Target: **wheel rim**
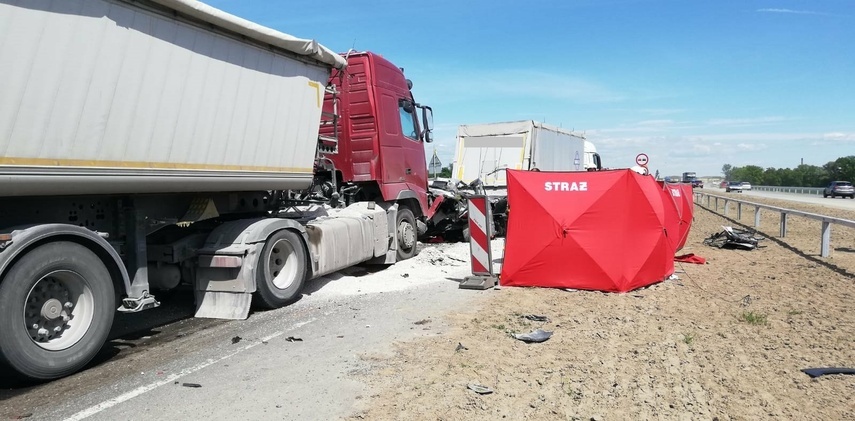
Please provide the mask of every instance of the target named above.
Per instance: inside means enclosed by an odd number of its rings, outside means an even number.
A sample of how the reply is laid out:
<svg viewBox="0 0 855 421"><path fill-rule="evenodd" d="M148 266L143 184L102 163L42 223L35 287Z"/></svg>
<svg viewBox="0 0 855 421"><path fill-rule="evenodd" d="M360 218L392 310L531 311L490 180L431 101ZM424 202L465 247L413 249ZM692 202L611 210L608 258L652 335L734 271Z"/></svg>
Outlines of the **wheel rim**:
<svg viewBox="0 0 855 421"><path fill-rule="evenodd" d="M296 260L296 253L291 243L285 240L279 240L272 245L268 263L269 274L272 278L272 282L277 289L286 289L295 283L299 264Z"/></svg>
<svg viewBox="0 0 855 421"><path fill-rule="evenodd" d="M415 244L416 240L415 231L413 226L408 221L404 220L400 222L398 229L399 237L399 244L401 245L402 249L408 251L412 249Z"/></svg>
<svg viewBox="0 0 855 421"><path fill-rule="evenodd" d="M67 270L58 270L45 275L34 284L27 296L24 311L24 321L31 340L38 346L48 351L57 351L69 348L81 340L91 326L94 314L94 299L92 291L83 277L78 273Z"/></svg>

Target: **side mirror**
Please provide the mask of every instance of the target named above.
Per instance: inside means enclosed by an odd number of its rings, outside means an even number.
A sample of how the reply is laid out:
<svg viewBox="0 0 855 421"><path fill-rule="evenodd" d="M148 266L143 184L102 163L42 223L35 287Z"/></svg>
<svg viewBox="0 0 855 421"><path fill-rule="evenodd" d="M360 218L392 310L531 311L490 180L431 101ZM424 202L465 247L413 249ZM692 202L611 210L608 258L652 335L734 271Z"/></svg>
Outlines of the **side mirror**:
<svg viewBox="0 0 855 421"><path fill-rule="evenodd" d="M419 106L422 110L423 138L426 143L431 143L433 140L432 135L433 125L433 121L432 108L428 106Z"/></svg>

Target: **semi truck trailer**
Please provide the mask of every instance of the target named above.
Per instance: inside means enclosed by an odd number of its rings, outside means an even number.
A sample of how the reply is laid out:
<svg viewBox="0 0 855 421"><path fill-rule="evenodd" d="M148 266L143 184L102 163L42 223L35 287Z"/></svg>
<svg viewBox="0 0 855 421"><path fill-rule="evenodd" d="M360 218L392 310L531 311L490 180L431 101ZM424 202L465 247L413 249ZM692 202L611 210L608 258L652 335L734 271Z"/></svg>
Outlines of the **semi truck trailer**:
<svg viewBox="0 0 855 421"><path fill-rule="evenodd" d="M22 1L0 0L0 71L4 85L0 105L0 364L27 379L48 380L68 375L84 367L104 344L116 312L139 312L159 306L155 294L189 284L195 292L196 317L246 319L251 308L277 308L297 300L306 281L363 262L387 264L414 256L418 231L430 217L424 142L431 141L432 110L414 100L403 70L373 52L336 53L313 40L297 38L245 20L192 0L40 0Z"/></svg>

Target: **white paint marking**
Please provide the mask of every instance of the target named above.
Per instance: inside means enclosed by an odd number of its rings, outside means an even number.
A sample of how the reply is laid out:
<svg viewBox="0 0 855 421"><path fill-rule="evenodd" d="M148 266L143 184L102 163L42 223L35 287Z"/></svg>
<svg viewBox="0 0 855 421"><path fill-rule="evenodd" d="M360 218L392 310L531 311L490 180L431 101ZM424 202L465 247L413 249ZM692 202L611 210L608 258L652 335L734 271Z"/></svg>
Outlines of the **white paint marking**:
<svg viewBox="0 0 855 421"><path fill-rule="evenodd" d="M282 331L273 334L261 339L261 341L250 344L217 359L210 359L200 364L171 375L160 381L143 386L93 406L77 413L64 420L66 421L78 421L94 415L102 411L139 396L166 384L172 383L182 377L201 370L214 364L221 362L238 354L253 348L279 336L286 332L299 328L316 320L314 318L307 321L297 323Z"/></svg>

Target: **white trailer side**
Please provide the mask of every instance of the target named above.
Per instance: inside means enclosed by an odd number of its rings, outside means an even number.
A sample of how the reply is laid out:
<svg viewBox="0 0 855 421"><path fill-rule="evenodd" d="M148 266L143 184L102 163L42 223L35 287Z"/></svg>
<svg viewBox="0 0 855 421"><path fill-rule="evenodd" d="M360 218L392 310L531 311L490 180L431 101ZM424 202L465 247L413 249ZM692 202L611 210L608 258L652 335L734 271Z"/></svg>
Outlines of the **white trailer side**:
<svg viewBox="0 0 855 421"><path fill-rule="evenodd" d="M507 182L505 173L502 168L529 170L535 168L544 171L577 171L584 170L585 140L583 136L575 132L533 121L522 121L460 126L458 130L457 149L452 171L454 177L469 184L479 177L486 187L505 187Z"/></svg>
<svg viewBox="0 0 855 421"><path fill-rule="evenodd" d="M191 0L126 1L122 0L0 0L0 71L4 86L0 101L0 196L49 195L298 189L310 186L324 90L331 68L345 66L344 59L311 40L303 40L259 26Z"/></svg>

